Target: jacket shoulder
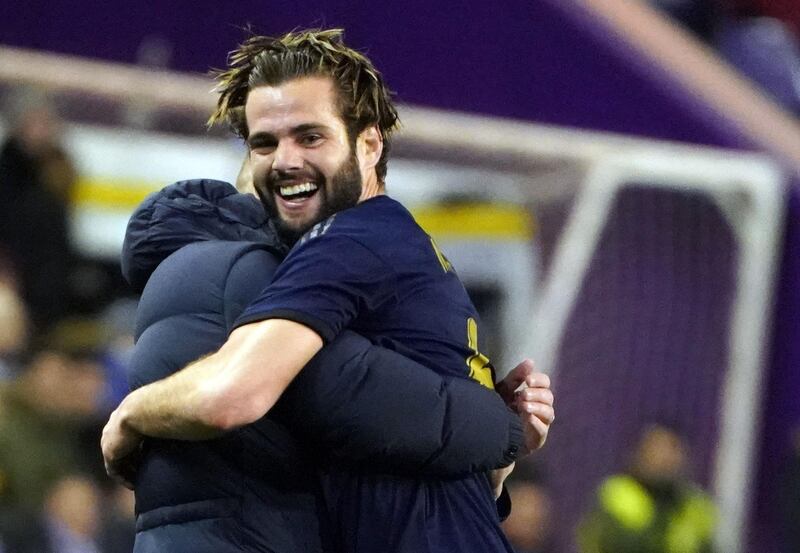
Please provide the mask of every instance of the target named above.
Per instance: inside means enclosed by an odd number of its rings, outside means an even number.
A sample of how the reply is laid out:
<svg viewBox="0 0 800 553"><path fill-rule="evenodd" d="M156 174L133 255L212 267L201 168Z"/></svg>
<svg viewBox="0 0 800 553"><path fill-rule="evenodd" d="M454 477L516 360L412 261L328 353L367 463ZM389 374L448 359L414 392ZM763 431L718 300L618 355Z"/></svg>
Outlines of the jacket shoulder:
<svg viewBox="0 0 800 553"><path fill-rule="evenodd" d="M228 279L233 269L242 258L262 257L266 259L273 259L273 254L263 244L244 242L204 241L187 245L170 255L158 266L149 279L141 297L137 314L136 331L137 338L148 327L156 322L170 317L191 314L210 314L221 316L225 313L225 300Z"/></svg>

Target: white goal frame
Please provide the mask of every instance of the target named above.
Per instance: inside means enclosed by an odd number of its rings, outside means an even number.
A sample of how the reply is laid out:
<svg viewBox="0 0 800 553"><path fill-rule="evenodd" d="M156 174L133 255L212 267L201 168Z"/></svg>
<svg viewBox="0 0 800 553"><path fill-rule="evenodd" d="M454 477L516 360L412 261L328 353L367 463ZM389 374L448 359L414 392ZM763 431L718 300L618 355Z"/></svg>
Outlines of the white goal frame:
<svg viewBox="0 0 800 553"><path fill-rule="evenodd" d="M770 316L777 265L784 201L780 175L771 164L755 159L721 160L704 157L702 152L678 161L671 155L655 150L643 151L636 156L612 157L595 165L586 181L558 243L553 264L542 289L535 317L536 339L531 346L544 367L554 366L561 336L574 306L600 236L619 192L627 182L672 189L687 187L691 181L690 189L707 193L715 202L735 233L739 250L732 318L729 337L729 359L722 394L721 425L714 474L714 491L720 510L717 542L720 550L735 553L743 552L750 502L760 408L764 386L763 367L769 335ZM734 212L729 205L743 200L749 205L746 209Z"/></svg>
<svg viewBox="0 0 800 553"><path fill-rule="evenodd" d="M763 155L510 122L415 109L405 111L406 140L447 146L455 151L466 150L477 164L481 162L475 151L483 148L467 137L478 137L489 144L481 154L488 156L516 156L551 165L574 164L585 170L565 227L561 232L534 307L526 352L537 360L537 364L557 378L557 353L568 319L572 313L599 239L619 193L628 183L674 190L686 189L705 193L715 204L734 232L739 250L729 340L729 358L721 397L720 432L714 467L713 491L720 511L716 540L721 552L742 553L746 550L747 527L750 513L755 455L765 380L764 367L769 344L773 299L785 213L786 177L775 162Z"/></svg>

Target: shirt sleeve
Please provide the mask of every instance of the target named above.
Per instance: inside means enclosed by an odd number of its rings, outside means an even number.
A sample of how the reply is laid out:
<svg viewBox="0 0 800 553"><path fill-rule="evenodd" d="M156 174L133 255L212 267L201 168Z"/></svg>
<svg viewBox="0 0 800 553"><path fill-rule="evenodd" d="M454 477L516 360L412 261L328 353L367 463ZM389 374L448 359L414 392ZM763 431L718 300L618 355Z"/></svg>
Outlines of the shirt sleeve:
<svg viewBox="0 0 800 553"><path fill-rule="evenodd" d="M279 267L272 282L245 310L235 323L235 327L261 320L276 318L291 320L303 324L318 333L326 343L331 341L360 314L372 311L393 298L396 290L396 279L394 271L374 253L360 242L345 235L328 233L309 240L297 246Z"/></svg>

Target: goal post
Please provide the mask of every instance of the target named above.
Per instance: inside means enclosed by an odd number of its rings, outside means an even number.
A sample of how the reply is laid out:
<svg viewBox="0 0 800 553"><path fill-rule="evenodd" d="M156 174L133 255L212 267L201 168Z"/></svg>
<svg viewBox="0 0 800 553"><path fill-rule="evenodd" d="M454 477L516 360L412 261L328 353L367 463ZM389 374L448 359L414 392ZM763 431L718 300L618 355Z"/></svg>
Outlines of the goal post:
<svg viewBox="0 0 800 553"><path fill-rule="evenodd" d="M604 476L626 468L629 451L643 425L663 418L686 429L693 447L695 476L713 495L720 511L716 540L721 551L745 552L750 509L773 294L782 236L786 178L775 162L762 155L413 109L404 113L406 126L396 152L424 164L426 157L474 167L516 174L516 191L541 230L531 246L546 251L530 311L525 352L554 377L559 417L543 454L554 494L554 519L560 521L556 548L563 553L574 550L574 529L582 513L590 508L595 487Z"/></svg>
<svg viewBox="0 0 800 553"><path fill-rule="evenodd" d="M588 174L558 243L551 266L539 295L529 350L535 352L543 367L550 367L558 378L558 350L567 320L574 308L604 226L608 222L615 199L628 183L671 190L701 192L714 202L735 234L738 249L733 306L728 328L729 357L721 391L720 429L714 462L713 489L720 512L717 540L720 550L736 553L745 550L744 535L751 498L752 478L763 385L763 371L782 225L783 203L782 176L770 162L750 155L743 159L717 159L702 152L676 157L670 153L654 149L601 160Z"/></svg>

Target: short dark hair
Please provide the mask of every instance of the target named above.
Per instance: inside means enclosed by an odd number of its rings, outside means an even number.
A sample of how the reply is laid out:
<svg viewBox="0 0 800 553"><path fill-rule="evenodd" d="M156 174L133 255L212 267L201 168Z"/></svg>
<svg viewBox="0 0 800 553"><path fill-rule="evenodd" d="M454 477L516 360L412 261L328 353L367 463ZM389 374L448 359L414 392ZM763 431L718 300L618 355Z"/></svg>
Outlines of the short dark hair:
<svg viewBox="0 0 800 553"><path fill-rule="evenodd" d="M246 140L248 133L244 110L249 91L258 86L276 86L293 79L310 76L322 76L331 78L338 94L338 107L352 144L360 132L372 125L377 126L384 143L383 152L375 170L380 182L385 181L391 133L399 126L398 114L382 76L367 57L344 44L342 29L313 29L290 32L280 37L252 36L229 55L229 68L214 73L218 83L217 90L220 94L216 110L209 120L209 125L221 120L227 121L235 133Z"/></svg>

